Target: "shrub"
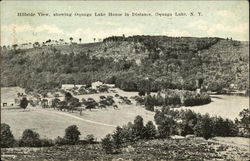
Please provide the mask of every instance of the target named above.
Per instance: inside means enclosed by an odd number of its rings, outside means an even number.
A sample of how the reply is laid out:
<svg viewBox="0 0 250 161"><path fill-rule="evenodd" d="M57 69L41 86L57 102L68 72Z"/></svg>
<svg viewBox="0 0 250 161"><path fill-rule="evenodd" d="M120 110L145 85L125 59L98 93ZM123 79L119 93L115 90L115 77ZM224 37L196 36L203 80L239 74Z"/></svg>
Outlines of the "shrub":
<svg viewBox="0 0 250 161"><path fill-rule="evenodd" d="M147 105L149 106L145 106L145 109L149 111L154 111L154 106L152 105Z"/></svg>
<svg viewBox="0 0 250 161"><path fill-rule="evenodd" d="M1 148L5 148L12 147L14 145L15 141L14 137L10 129L10 126L8 124L2 123L1 124Z"/></svg>
<svg viewBox="0 0 250 161"><path fill-rule="evenodd" d="M232 121L228 119L224 119L220 117L216 118L218 117L215 117L211 118L213 121L213 135L216 136L224 136L222 137L229 136L236 136L238 132L238 130L236 126L233 122L234 121Z"/></svg>
<svg viewBox="0 0 250 161"><path fill-rule="evenodd" d="M117 128L116 126L116 130L112 136L114 144L114 148L118 150L121 146L122 142L123 144L122 132L122 128L118 126Z"/></svg>
<svg viewBox="0 0 250 161"><path fill-rule="evenodd" d="M88 89L89 93L89 94L93 94L97 93L97 90L92 88L90 88Z"/></svg>
<svg viewBox="0 0 250 161"><path fill-rule="evenodd" d="M20 102L20 107L24 109L26 109L28 105L28 101L26 97L23 97Z"/></svg>
<svg viewBox="0 0 250 161"><path fill-rule="evenodd" d="M82 98L81 101L82 104L85 104L86 103L86 99L84 98Z"/></svg>
<svg viewBox="0 0 250 161"><path fill-rule="evenodd" d="M140 96L145 96L145 92L143 91L139 91L138 94Z"/></svg>
<svg viewBox="0 0 250 161"><path fill-rule="evenodd" d="M173 134L175 130L174 127L175 129L174 124L174 120L170 117L165 117L159 125L158 123L158 127L159 137L162 138L169 138L171 134Z"/></svg>
<svg viewBox="0 0 250 161"><path fill-rule="evenodd" d="M85 103L86 109L90 109L91 111L91 109L96 107L98 104L93 98L89 98L85 101L84 105Z"/></svg>
<svg viewBox="0 0 250 161"><path fill-rule="evenodd" d="M105 151L106 154L110 154L113 153L113 145L112 138L110 134L109 134L105 136L106 137L102 139L101 142L102 147Z"/></svg>
<svg viewBox="0 0 250 161"><path fill-rule="evenodd" d="M83 87L81 87L78 91L80 95L84 95L87 94L87 90Z"/></svg>
<svg viewBox="0 0 250 161"><path fill-rule="evenodd" d="M65 94L64 100L67 102L73 97L71 93L67 92Z"/></svg>
<svg viewBox="0 0 250 161"><path fill-rule="evenodd" d="M211 102L211 100L210 96L206 93L196 94L198 93L192 92L186 92L185 96L184 97L184 103L182 103L186 106L191 106L200 105L207 104Z"/></svg>
<svg viewBox="0 0 250 161"><path fill-rule="evenodd" d="M177 94L172 94L174 95L169 95L165 97L165 104L168 105L180 105L181 103L180 95L179 97Z"/></svg>
<svg viewBox="0 0 250 161"><path fill-rule="evenodd" d="M90 134L91 135L87 135L85 138L85 140L86 142L92 144L90 143L94 143L95 139L94 135Z"/></svg>
<svg viewBox="0 0 250 161"><path fill-rule="evenodd" d="M59 136L54 140L56 141L54 141L56 145L66 145L67 143L67 141L63 138Z"/></svg>
<svg viewBox="0 0 250 161"><path fill-rule="evenodd" d="M142 105L142 103L143 105L145 101L143 97L137 96L134 97L134 98L138 104Z"/></svg>
<svg viewBox="0 0 250 161"><path fill-rule="evenodd" d="M240 125L243 129L242 134L244 135L242 136L250 137L250 126L249 128L250 122L250 110L248 109L244 109L239 113L240 119L240 124L242 125Z"/></svg>
<svg viewBox="0 0 250 161"><path fill-rule="evenodd" d="M210 118L208 114L207 114L203 116L202 117L202 118L198 120L198 121L194 129L194 132L196 136L205 137L203 138L208 139L212 137L213 128L212 124L212 120Z"/></svg>
<svg viewBox="0 0 250 161"><path fill-rule="evenodd" d="M65 129L65 134L64 139L70 144L76 144L79 140L79 136L81 133L79 131L77 126L76 125L72 125L68 127Z"/></svg>
<svg viewBox="0 0 250 161"><path fill-rule="evenodd" d="M55 97L52 101L52 107L54 108L58 108L59 107L60 99L56 98Z"/></svg>
<svg viewBox="0 0 250 161"><path fill-rule="evenodd" d="M35 132L30 129L26 129L23 133L21 139L19 143L20 146L33 147L37 147L41 146L41 142L39 134Z"/></svg>
<svg viewBox="0 0 250 161"><path fill-rule="evenodd" d="M137 115L134 121L133 128L132 126L132 131L133 135L137 138L135 139L140 139L144 138L145 132L145 128L143 124L143 119L142 117L138 115L138 117Z"/></svg>
<svg viewBox="0 0 250 161"><path fill-rule="evenodd" d="M156 137L156 128L152 121L148 121L145 127L145 132L146 130L145 135L145 137L148 139L152 139Z"/></svg>
<svg viewBox="0 0 250 161"><path fill-rule="evenodd" d="M109 87L106 85L100 85L98 88L99 92L108 92Z"/></svg>
<svg viewBox="0 0 250 161"><path fill-rule="evenodd" d="M102 99L106 99L106 97L102 95L103 96L99 96L101 100Z"/></svg>
<svg viewBox="0 0 250 161"><path fill-rule="evenodd" d="M42 139L40 140L41 144L40 143L41 147L47 147L54 146L54 144L53 140L49 139Z"/></svg>

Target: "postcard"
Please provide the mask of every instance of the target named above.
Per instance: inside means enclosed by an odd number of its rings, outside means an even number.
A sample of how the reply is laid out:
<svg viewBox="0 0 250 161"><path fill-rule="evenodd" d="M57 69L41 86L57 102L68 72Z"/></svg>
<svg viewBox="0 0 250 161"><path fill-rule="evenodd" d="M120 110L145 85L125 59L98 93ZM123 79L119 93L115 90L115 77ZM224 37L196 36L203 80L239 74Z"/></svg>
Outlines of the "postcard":
<svg viewBox="0 0 250 161"><path fill-rule="evenodd" d="M249 1L203 1L1 1L1 42L1 160L110 160L114 161L129 160L248 160L250 156L249 146L250 128L249 91Z"/></svg>

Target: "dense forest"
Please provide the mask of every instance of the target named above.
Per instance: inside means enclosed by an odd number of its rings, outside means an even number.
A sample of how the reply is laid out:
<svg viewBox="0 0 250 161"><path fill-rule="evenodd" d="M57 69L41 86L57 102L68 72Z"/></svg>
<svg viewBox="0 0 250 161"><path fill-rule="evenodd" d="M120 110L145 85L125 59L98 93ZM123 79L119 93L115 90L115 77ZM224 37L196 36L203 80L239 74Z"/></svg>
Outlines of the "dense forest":
<svg viewBox="0 0 250 161"><path fill-rule="evenodd" d="M105 39L101 42L86 44L74 44L55 46L45 46L28 49L1 50L2 63L1 76L1 86L19 86L25 88L46 90L47 89L59 88L63 84L67 83L74 84L84 84L89 85L90 83L98 80L107 83L111 83L122 89L129 91L140 91L149 81L150 87L150 91L158 91L162 89L176 89L195 90L197 87L197 79L205 87L209 90L218 92L225 88L229 88L230 84L234 84L237 90L246 90L249 86L248 79L249 75L248 71L249 67L248 49L250 45L246 42L241 42L232 40L217 38L168 37L166 36L140 36L124 37L113 36Z"/></svg>

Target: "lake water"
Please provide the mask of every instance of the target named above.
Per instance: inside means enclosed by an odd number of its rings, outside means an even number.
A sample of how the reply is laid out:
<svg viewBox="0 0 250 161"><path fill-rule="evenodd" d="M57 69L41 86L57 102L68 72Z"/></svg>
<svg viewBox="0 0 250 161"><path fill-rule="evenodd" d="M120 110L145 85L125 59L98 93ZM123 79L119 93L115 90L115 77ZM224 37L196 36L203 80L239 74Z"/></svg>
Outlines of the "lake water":
<svg viewBox="0 0 250 161"><path fill-rule="evenodd" d="M196 112L203 114L210 113L208 114L216 116L214 115L220 116L224 118L228 118L233 120L237 117L239 117L239 114L243 109L248 108L249 108L249 97L236 96L220 95L212 95L211 98L212 98L212 102L210 104L198 106L188 107L182 107L178 109L190 109Z"/></svg>

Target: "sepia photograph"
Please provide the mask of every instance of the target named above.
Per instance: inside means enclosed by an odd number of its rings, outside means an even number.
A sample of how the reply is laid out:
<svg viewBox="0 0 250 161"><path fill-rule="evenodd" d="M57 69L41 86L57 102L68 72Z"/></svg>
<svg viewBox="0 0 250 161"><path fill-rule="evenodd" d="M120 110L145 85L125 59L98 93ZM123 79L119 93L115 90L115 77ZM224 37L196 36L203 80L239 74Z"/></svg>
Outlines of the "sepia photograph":
<svg viewBox="0 0 250 161"><path fill-rule="evenodd" d="M149 1L76 1L72 0L58 1L12 1L2 0L0 4L0 28L1 116L1 161L149 161L177 161L181 160L196 161L250 161L250 120L249 97L249 0L195 1L190 0L166 1L155 0Z"/></svg>

